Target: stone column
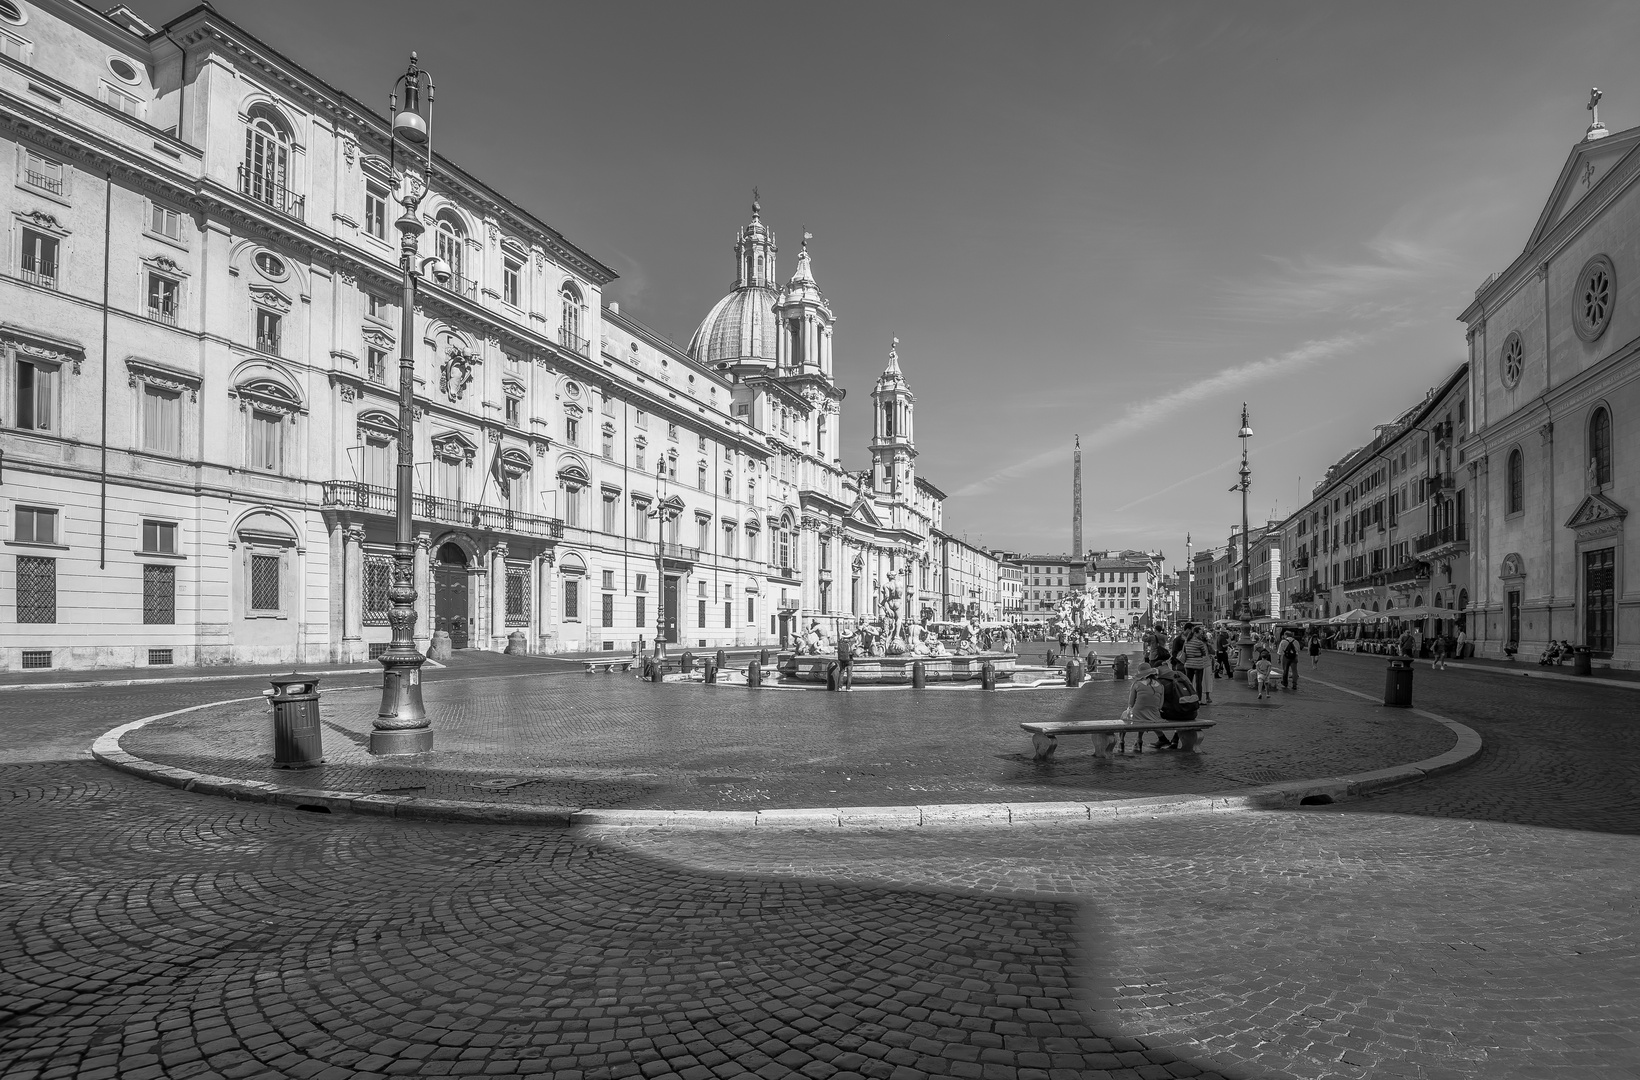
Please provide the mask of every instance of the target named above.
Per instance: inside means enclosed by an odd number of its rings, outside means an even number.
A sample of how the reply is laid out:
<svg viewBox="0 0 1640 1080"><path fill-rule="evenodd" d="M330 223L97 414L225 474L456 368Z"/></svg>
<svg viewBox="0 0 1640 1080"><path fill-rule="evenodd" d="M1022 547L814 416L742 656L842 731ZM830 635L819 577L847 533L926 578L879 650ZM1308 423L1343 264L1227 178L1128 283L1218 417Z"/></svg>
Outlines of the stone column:
<svg viewBox="0 0 1640 1080"><path fill-rule="evenodd" d="M508 630L506 624L506 560L509 545L505 542L498 542L491 548L490 581L490 634L493 647L499 650L505 648Z"/></svg>
<svg viewBox="0 0 1640 1080"><path fill-rule="evenodd" d="M555 551L549 550L540 555L535 563L535 600L536 620L535 629L541 652L556 652L559 648L556 633L555 595L552 589L553 571L555 564Z"/></svg>
<svg viewBox="0 0 1640 1080"><path fill-rule="evenodd" d="M366 655L363 643L363 589L364 585L362 544L366 533L362 526L352 525L344 529L343 607L342 650L344 658L350 662L361 660Z"/></svg>
<svg viewBox="0 0 1640 1080"><path fill-rule="evenodd" d="M434 629L433 616L435 605L434 591L430 565L431 535L425 532L415 534L414 577L417 594L417 619L414 632L417 648L425 654L430 645Z"/></svg>

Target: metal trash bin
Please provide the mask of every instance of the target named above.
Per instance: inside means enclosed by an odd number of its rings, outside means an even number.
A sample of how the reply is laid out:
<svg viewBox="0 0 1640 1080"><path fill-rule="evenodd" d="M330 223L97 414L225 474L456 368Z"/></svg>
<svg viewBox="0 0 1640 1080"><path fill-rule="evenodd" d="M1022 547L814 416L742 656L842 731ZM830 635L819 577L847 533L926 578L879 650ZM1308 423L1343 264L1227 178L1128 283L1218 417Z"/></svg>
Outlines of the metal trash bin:
<svg viewBox="0 0 1640 1080"><path fill-rule="evenodd" d="M324 764L317 685L320 677L292 672L289 676L272 677L273 690L269 697L273 707L273 765L277 768L308 768Z"/></svg>
<svg viewBox="0 0 1640 1080"><path fill-rule="evenodd" d="M1387 667L1384 700L1384 705L1389 707L1410 708L1412 704L1413 659L1405 657L1397 657L1389 661Z"/></svg>
<svg viewBox="0 0 1640 1080"><path fill-rule="evenodd" d="M1573 674L1580 676L1592 676L1591 649L1587 647L1574 647Z"/></svg>

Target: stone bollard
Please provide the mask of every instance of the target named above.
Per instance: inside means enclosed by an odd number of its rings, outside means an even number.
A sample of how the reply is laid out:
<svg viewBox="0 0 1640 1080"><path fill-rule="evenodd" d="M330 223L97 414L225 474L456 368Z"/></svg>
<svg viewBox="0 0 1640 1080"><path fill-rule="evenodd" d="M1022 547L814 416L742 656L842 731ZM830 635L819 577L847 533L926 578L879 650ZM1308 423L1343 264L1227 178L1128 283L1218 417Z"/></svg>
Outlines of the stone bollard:
<svg viewBox="0 0 1640 1080"><path fill-rule="evenodd" d="M449 633L443 630L438 630L433 633L427 654L427 658L436 661L444 661L450 659L453 650Z"/></svg>
<svg viewBox="0 0 1640 1080"><path fill-rule="evenodd" d="M1054 650L1050 649L1046 652L1046 657L1045 664L1049 667L1054 667L1057 663L1058 655Z"/></svg>
<svg viewBox="0 0 1640 1080"><path fill-rule="evenodd" d="M925 689L927 680L926 665L924 661L920 660L915 660L912 665L912 688L918 690Z"/></svg>
<svg viewBox="0 0 1640 1080"><path fill-rule="evenodd" d="M1082 669L1080 663L1074 658L1065 664L1065 686L1074 688L1079 686L1082 680Z"/></svg>
<svg viewBox="0 0 1640 1080"><path fill-rule="evenodd" d="M983 690L994 691L996 687L996 672L994 664L986 660L981 667L981 686Z"/></svg>
<svg viewBox="0 0 1640 1080"><path fill-rule="evenodd" d="M703 681L707 684L716 684L718 668L713 660L709 659L703 663Z"/></svg>
<svg viewBox="0 0 1640 1080"><path fill-rule="evenodd" d="M504 650L505 655L521 655L527 653L527 636L521 631L516 630L508 635L507 644Z"/></svg>
<svg viewBox="0 0 1640 1080"><path fill-rule="evenodd" d="M769 665L770 657L769 649L765 647L759 653L758 661L761 666L766 667Z"/></svg>
<svg viewBox="0 0 1640 1080"><path fill-rule="evenodd" d="M715 664L720 671L728 666L726 651L720 648L715 655Z"/></svg>
<svg viewBox="0 0 1640 1080"><path fill-rule="evenodd" d="M762 667L758 661L754 660L748 664L747 673L747 685L750 687L761 687L762 683Z"/></svg>
<svg viewBox="0 0 1640 1080"><path fill-rule="evenodd" d="M1129 675L1129 661L1127 655L1119 655L1113 659L1112 669L1113 678L1117 680L1126 680Z"/></svg>
<svg viewBox="0 0 1640 1080"><path fill-rule="evenodd" d="M685 674L691 674L694 668L695 657L692 651L685 651L680 659L681 671Z"/></svg>

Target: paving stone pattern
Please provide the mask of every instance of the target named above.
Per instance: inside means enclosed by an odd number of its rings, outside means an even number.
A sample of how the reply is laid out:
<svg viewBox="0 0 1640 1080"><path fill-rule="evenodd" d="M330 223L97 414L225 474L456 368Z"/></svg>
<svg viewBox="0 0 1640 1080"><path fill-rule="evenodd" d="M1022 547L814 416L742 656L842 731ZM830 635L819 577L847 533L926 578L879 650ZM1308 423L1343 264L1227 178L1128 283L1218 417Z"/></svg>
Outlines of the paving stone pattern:
<svg viewBox="0 0 1640 1080"><path fill-rule="evenodd" d="M1476 727L1488 750L1468 768L1342 806L969 831L576 831L426 823L312 814L176 791L77 760L49 760L66 730L102 730L130 695L56 691L56 713L0 716L11 756L0 781L0 1077L323 1077L514 1074L562 1077L990 1077L1006 1080L1207 1077L1634 1077L1640 1074L1640 908L1633 868L1640 860L1640 796L1630 779L1638 734L1629 692L1422 670L1417 673L1417 704ZM1369 693L1382 691L1382 662L1329 657L1318 674ZM183 688L134 701L148 713L193 702Z"/></svg>
<svg viewBox="0 0 1640 1080"><path fill-rule="evenodd" d="M365 748L380 696L373 688L322 695L326 766L300 771L272 770L270 708L259 700L161 720L125 737L123 749L149 760L204 773L340 790L556 806L742 810L767 808L1117 799L1148 795L1211 792L1388 767L1439 755L1454 745L1451 731L1420 715L1389 709L1317 685L1263 700L1223 679L1204 715L1218 721L1199 753L1133 753L1108 762L1095 759L1091 739L1064 738L1053 761L1038 764L1020 722L1071 717L1115 718L1125 706L1128 683L1102 679L1072 691L1061 686L988 693L972 689L861 689L852 694L643 681L616 674L449 680L427 685L424 695L438 739L434 754L404 761L372 758Z"/></svg>

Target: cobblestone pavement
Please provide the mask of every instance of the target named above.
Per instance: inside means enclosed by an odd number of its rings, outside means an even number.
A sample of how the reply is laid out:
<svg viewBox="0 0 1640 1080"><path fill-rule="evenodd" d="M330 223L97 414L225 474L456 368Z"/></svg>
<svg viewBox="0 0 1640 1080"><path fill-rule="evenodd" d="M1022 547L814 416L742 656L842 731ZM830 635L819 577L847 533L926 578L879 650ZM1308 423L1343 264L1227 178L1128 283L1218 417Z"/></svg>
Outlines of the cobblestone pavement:
<svg viewBox="0 0 1640 1080"><path fill-rule="evenodd" d="M1091 739L1066 738L1052 761L1039 764L1020 722L1065 716L1115 718L1125 706L1129 683L1101 679L1074 691L1060 685L987 694L976 689L861 688L855 693L645 682L623 674L573 677L453 680L429 684L424 695L437 737L435 754L406 760L373 759L365 749L380 697L373 687L322 696L327 765L302 771L273 770L268 705L261 699L159 720L123 738L124 750L151 761L200 773L343 791L530 805L721 810L1116 799L1147 795L1208 793L1385 768L1433 757L1453 747L1454 735L1430 719L1315 686L1263 700L1224 679L1205 715L1217 721L1199 753L1133 753L1108 762L1094 758Z"/></svg>
<svg viewBox="0 0 1640 1080"><path fill-rule="evenodd" d="M312 814L179 792L76 761L54 761L52 718L4 722L13 756L0 781L0 1075L7 1077L546 1075L561 1077L971 1077L1025 1080L1187 1077L1632 1077L1640 1075L1640 941L1634 867L1640 852L1640 791L1621 778L1637 747L1625 692L1420 672L1417 703L1478 728L1489 747L1478 764L1364 801L1302 811L1198 814L1070 828L749 834L648 830L596 833L437 824ZM1382 662L1329 658L1318 674L1371 695L1382 691ZM64 690L58 726L112 727ZM146 712L182 705L190 687L140 701Z"/></svg>

